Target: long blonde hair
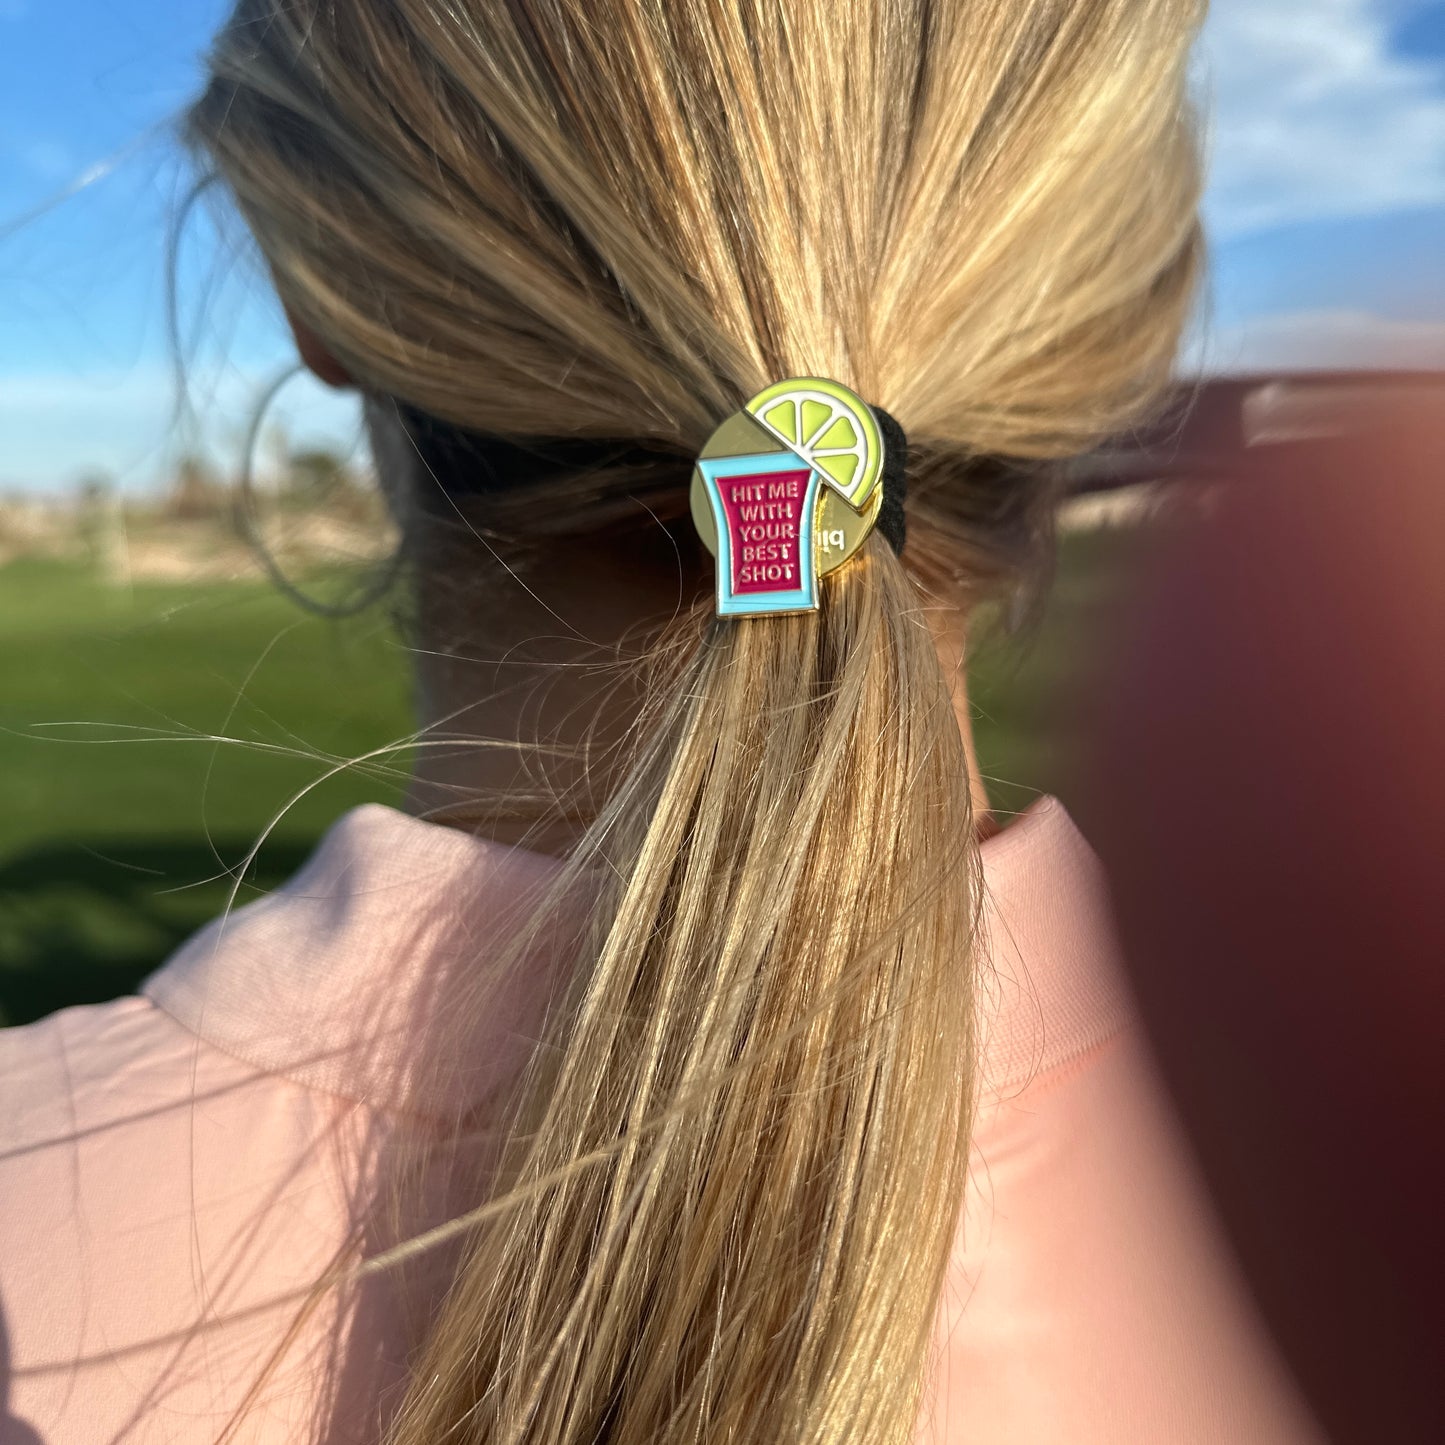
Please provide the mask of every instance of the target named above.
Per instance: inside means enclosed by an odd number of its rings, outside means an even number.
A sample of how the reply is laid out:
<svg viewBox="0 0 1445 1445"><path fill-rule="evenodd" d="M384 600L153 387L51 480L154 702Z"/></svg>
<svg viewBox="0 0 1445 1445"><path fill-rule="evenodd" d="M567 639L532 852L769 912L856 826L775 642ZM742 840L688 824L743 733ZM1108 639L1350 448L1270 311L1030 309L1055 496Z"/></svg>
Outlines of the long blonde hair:
<svg viewBox="0 0 1445 1445"><path fill-rule="evenodd" d="M501 436L633 437L693 453L720 420L769 380L806 373L836 377L901 420L914 444L906 566L880 538L826 582L817 615L719 622L705 596L670 633L661 677L611 794L567 861L567 879L600 879L567 994L525 1079L512 1142L389 1428L393 1442L903 1442L914 1430L966 1174L975 1067L974 973L978 857L963 746L918 583L967 606L1013 576L1041 527L1046 490L1028 464L1077 453L1141 416L1166 381L1198 265L1197 168L1184 79L1199 0L243 0L211 52L209 85L188 116L187 135L238 203L285 301L373 397L398 398L452 424ZM585 530L628 479L550 478L547 514ZM679 460L658 493L680 513L688 468Z"/></svg>

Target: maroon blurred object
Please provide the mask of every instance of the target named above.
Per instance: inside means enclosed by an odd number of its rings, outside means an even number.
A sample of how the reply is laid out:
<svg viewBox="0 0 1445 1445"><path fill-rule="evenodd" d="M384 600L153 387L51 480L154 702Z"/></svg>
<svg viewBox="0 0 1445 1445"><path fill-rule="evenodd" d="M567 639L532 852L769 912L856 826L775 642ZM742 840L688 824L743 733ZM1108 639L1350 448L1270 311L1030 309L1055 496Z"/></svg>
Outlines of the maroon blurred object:
<svg viewBox="0 0 1445 1445"><path fill-rule="evenodd" d="M1423 415L1445 406L1445 371L1311 371L1217 376L1182 384L1154 422L1066 465L1068 490L1075 493L1106 491L1133 484L1181 479L1193 485L1238 477L1242 470L1256 470L1278 448L1368 434L1376 418L1403 408Z"/></svg>
<svg viewBox="0 0 1445 1445"><path fill-rule="evenodd" d="M1080 812L1111 873L1125 954L1163 1068L1258 1300L1325 1427L1341 1445L1436 1445L1445 1440L1442 1343L1445 1108L1445 446L1437 409L1387 392L1351 408L1347 433L1230 451L1229 476L1207 523L1165 535L1115 634L1128 637L1095 717L1099 752Z"/></svg>

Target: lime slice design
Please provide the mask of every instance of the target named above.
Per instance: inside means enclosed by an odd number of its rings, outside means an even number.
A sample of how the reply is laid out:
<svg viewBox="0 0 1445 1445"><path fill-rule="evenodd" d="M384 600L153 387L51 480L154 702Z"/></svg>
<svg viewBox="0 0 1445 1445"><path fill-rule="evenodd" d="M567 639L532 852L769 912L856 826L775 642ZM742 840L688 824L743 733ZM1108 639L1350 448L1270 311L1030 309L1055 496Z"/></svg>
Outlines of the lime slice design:
<svg viewBox="0 0 1445 1445"><path fill-rule="evenodd" d="M744 408L818 472L824 481L857 510L865 507L882 474L883 442L873 412L854 392L834 381L818 378L794 378L776 383L755 395Z"/></svg>

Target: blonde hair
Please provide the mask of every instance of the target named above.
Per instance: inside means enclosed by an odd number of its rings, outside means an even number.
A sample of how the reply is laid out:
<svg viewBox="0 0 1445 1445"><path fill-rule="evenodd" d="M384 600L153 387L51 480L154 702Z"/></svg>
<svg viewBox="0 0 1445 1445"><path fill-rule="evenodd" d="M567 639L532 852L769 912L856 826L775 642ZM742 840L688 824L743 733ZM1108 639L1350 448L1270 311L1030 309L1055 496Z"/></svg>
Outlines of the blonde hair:
<svg viewBox="0 0 1445 1445"><path fill-rule="evenodd" d="M800 373L835 377L899 418L914 443L907 567L880 538L826 582L817 615L719 622L704 597L659 645L658 682L616 786L566 864L562 887L600 878L566 998L524 1079L511 1143L389 1430L393 1442L903 1442L914 1430L964 1185L976 1063L973 986L979 866L963 746L917 580L970 604L1014 574L1039 527L1046 490L1026 463L1075 454L1140 417L1166 382L1199 260L1196 155L1184 90L1199 0L243 0L217 41L186 132L238 203L285 301L373 397L396 398L460 427L505 436L644 438L684 455L765 382ZM548 479L547 515L590 527L629 480L597 475ZM680 514L688 468L679 460L657 493Z"/></svg>

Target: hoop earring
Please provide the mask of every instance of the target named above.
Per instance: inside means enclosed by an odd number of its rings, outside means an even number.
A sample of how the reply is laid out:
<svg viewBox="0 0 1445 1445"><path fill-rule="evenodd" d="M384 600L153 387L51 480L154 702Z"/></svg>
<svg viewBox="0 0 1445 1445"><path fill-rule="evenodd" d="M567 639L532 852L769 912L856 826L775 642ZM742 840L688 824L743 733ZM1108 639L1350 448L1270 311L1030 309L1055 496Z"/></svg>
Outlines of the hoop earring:
<svg viewBox="0 0 1445 1445"><path fill-rule="evenodd" d="M391 556L356 600L348 604L333 604L322 602L305 592L288 577L267 546L263 537L257 508L254 481L254 455L265 416L276 396L296 375L306 369L303 363L297 362L274 377L261 394L247 429L237 486L236 519L243 540L260 561L272 584L285 596L305 612L337 621L359 615L378 601L391 590L400 574L406 550L404 534Z"/></svg>

